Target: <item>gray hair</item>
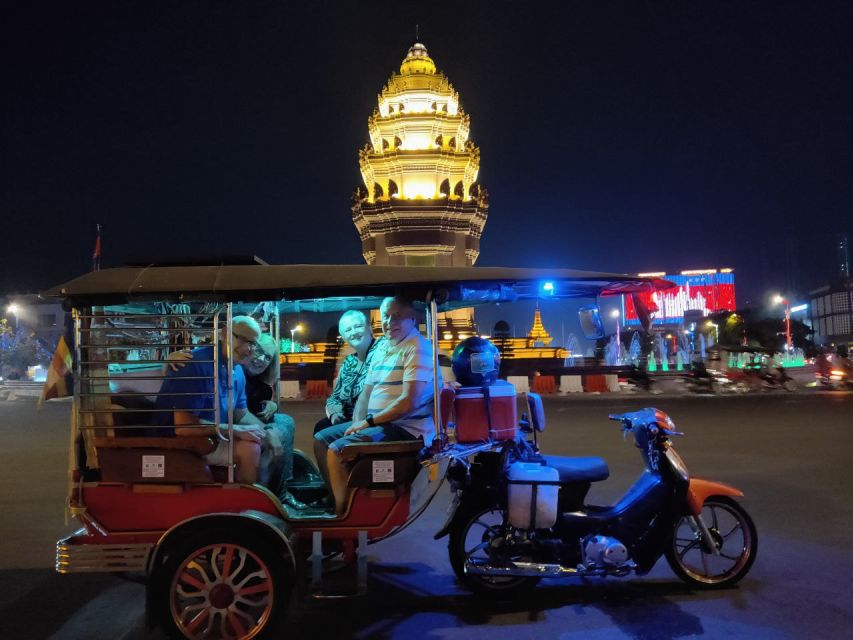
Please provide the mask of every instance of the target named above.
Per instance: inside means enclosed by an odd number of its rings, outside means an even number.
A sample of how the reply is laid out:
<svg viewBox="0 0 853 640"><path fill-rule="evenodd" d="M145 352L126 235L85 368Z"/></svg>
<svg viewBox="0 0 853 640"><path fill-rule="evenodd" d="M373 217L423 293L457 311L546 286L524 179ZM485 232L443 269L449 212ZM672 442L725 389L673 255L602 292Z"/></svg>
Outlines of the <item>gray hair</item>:
<svg viewBox="0 0 853 640"><path fill-rule="evenodd" d="M232 316L232 327L235 325L242 325L246 326L255 333L259 336L262 332L260 326L256 320L250 316L242 315Z"/></svg>
<svg viewBox="0 0 853 640"><path fill-rule="evenodd" d="M396 296L384 298L380 306L380 309L394 303L401 307L406 308L410 311L410 317L417 320L417 312L412 302L407 298L398 295Z"/></svg>
<svg viewBox="0 0 853 640"><path fill-rule="evenodd" d="M347 319L357 316L360 317L367 325L368 321L366 314L359 310L352 309L347 311L342 314L339 320L338 325L339 330L342 323Z"/></svg>

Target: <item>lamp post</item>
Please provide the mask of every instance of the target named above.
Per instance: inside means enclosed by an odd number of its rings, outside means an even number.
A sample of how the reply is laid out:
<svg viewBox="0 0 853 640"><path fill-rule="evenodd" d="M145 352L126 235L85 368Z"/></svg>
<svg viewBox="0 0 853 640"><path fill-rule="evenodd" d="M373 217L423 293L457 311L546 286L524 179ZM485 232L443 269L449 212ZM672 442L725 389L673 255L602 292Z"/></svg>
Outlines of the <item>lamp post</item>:
<svg viewBox="0 0 853 640"><path fill-rule="evenodd" d="M15 303L10 303L6 309L7 315L12 315L15 319L13 327L17 332L17 317L21 307Z"/></svg>
<svg viewBox="0 0 853 640"><path fill-rule="evenodd" d="M290 352L295 354L295 341L294 337L296 332L302 332L302 325L297 325L290 329L291 335L291 348Z"/></svg>
<svg viewBox="0 0 853 640"><path fill-rule="evenodd" d="M611 317L615 318L616 332L617 360L617 364L621 364L621 346L620 327L620 323L619 319L620 315L620 310L614 308L611 312Z"/></svg>
<svg viewBox="0 0 853 640"><path fill-rule="evenodd" d="M706 324L706 326L715 328L714 329L714 340L715 344L719 342L719 325L709 320Z"/></svg>
<svg viewBox="0 0 853 640"><path fill-rule="evenodd" d="M777 294L774 298L774 303L778 304L783 303L785 304L786 339L786 353L791 353L792 349L792 343L790 325L790 304L788 300L782 296Z"/></svg>

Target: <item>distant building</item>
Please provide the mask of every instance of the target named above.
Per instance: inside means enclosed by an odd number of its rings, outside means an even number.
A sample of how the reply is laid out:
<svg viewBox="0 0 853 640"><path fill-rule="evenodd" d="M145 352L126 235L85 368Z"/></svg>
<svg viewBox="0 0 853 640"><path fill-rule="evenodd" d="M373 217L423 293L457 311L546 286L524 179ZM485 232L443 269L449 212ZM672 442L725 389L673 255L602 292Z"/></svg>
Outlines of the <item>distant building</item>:
<svg viewBox="0 0 853 640"><path fill-rule="evenodd" d="M809 311L814 332L814 340L816 344L827 346L845 345L849 348L853 346L853 281L848 278L810 291L810 298Z"/></svg>
<svg viewBox="0 0 853 640"><path fill-rule="evenodd" d="M837 263L837 274L839 278L846 279L850 277L850 261L849 240L847 234L839 234L836 239Z"/></svg>
<svg viewBox="0 0 853 640"><path fill-rule="evenodd" d="M6 319L8 326L26 330L40 340L46 348L53 349L58 341L59 337L64 334L66 313L63 309L61 303L43 300L34 294L8 296L3 304L1 316Z"/></svg>

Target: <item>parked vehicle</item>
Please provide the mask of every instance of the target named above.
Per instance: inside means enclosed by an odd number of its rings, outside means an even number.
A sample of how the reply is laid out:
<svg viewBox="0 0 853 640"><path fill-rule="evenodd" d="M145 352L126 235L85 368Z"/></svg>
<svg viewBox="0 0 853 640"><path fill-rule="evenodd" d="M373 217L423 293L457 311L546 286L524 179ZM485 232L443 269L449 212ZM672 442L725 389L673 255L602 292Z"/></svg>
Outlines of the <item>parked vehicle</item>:
<svg viewBox="0 0 853 640"><path fill-rule="evenodd" d="M484 388L455 391L434 386L435 439L427 448L418 441L367 443L348 446L340 452L349 469L348 496L343 513L322 507L294 510L261 485L234 482L232 377L219 378L217 354L213 356L214 422L227 424L228 466L208 467L203 456L217 446L210 435L174 436L152 420L168 354L207 341L218 355L221 334L228 354L232 352L232 316L249 311L261 316L277 340L280 314L377 309L384 296L403 295L420 303L438 367L438 313L444 310L540 297L599 297L637 293L671 286L667 282L646 278L564 270L326 266L229 265L225 266L119 268L90 273L45 293L63 299L74 316L74 391L68 509L82 528L57 543L58 572L141 572L145 574L149 617L171 637L249 638L278 637L286 632L285 606L294 595L328 596L322 573L332 553L354 569L354 594L366 589L367 545L404 530L429 505L411 506L411 486L417 474L447 467L460 504L444 531L451 534L451 563L466 585L478 591L508 591L544 575L600 575L647 571L660 554L667 554L680 577L701 586L726 586L743 577L754 559L757 539L751 520L732 498L741 494L733 488L690 478L671 446L672 423L656 412L618 417L634 435L649 469L621 503L608 508L582 506L587 487L608 475L604 461L540 456L534 434L546 424L536 394L529 394L534 412L520 427L533 432L533 443L517 435L514 388L489 393ZM326 492L311 459L298 453L290 492L306 503ZM694 550L715 561L733 555L735 566L720 574L690 564L685 557ZM531 506L548 494L552 523L532 511L525 521L515 489L529 492ZM581 324L590 339L604 334L596 307L582 309ZM730 551L729 532L718 523L731 517L744 539L739 550ZM488 512L496 518L492 527L481 528L473 553L468 535ZM490 411L490 403L502 403L505 412ZM217 409L224 393L228 412ZM567 506L584 510L570 516Z"/></svg>
<svg viewBox="0 0 853 640"><path fill-rule="evenodd" d="M448 553L457 576L474 592L505 595L529 589L542 578L643 575L664 555L677 576L693 587L715 589L733 585L747 574L757 554L757 534L750 516L736 500L743 492L724 484L691 477L670 439L680 434L671 419L660 410L650 408L609 417L632 435L646 468L620 501L607 507L584 503L591 483L605 480L610 474L605 460L596 457L572 458L542 455L534 441L508 443L502 450L479 453L470 466L456 461L448 473L456 494L454 513L439 536L449 534ZM545 428L539 399L531 396L531 428L535 432Z"/></svg>

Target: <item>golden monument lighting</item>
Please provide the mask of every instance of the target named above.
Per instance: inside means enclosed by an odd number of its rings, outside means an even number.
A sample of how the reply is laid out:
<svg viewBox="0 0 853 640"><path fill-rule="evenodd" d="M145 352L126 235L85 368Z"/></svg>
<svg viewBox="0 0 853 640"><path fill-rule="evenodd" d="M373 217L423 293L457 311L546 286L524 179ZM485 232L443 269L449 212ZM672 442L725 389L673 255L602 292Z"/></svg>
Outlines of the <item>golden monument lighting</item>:
<svg viewBox="0 0 853 640"><path fill-rule="evenodd" d="M393 73L378 97L378 105L368 120L369 143L359 153L359 165L364 184L354 192L352 210L353 220L360 237L365 261L373 265L469 266L474 264L479 254L479 243L488 213L487 192L478 184L479 150L469 138L470 119L460 105L458 95L445 75L439 72L423 44L415 43L409 50L397 73Z"/></svg>

